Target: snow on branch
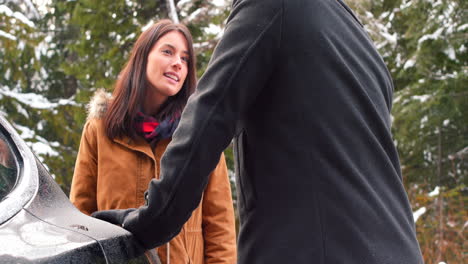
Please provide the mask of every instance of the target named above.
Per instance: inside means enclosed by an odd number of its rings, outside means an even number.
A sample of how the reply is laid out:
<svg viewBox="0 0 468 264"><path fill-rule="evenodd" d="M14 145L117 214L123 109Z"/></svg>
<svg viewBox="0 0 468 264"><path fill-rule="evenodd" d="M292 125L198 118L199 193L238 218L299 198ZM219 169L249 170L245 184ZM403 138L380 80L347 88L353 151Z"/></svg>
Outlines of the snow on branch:
<svg viewBox="0 0 468 264"><path fill-rule="evenodd" d="M7 87L0 87L0 95L2 95L13 98L24 104L36 109L52 109L57 107L61 105L76 105L78 104L71 99L61 99L55 103L49 101L48 99L41 95L33 93L23 93L12 91Z"/></svg>
<svg viewBox="0 0 468 264"><path fill-rule="evenodd" d="M0 14L3 14L9 17L14 18L18 20L32 28L36 27L35 26L33 22L29 20L26 16L19 12L13 12L10 8L5 5L0 5Z"/></svg>

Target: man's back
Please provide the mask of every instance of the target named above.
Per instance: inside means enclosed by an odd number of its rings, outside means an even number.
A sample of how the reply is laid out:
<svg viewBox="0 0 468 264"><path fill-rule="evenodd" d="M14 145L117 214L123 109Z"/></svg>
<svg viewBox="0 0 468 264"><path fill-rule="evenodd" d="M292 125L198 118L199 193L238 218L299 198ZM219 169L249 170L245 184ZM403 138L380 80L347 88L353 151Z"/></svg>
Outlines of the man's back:
<svg viewBox="0 0 468 264"><path fill-rule="evenodd" d="M269 72L249 66L248 58L241 71L256 72L257 76L268 75L268 79L237 124L236 151L241 226L239 240L239 263L409 263L422 263L409 204L402 183L398 158L390 132L390 113L393 89L391 78L384 63L360 23L342 2L335 0L289 1L270 1L271 9L265 3L256 14L253 6L250 13L239 11L233 20L249 19L242 16L264 16L265 30L251 36L262 36L251 52L263 52L265 48L272 50L268 64L273 65ZM239 9L250 1L238 1ZM248 91L252 87L245 87L237 87Z"/></svg>

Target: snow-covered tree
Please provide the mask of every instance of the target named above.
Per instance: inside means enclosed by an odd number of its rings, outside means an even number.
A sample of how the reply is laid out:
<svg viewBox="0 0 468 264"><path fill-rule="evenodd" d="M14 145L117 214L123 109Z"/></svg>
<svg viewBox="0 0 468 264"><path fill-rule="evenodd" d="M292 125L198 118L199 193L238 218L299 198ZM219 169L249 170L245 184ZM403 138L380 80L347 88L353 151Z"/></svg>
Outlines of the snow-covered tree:
<svg viewBox="0 0 468 264"><path fill-rule="evenodd" d="M463 202L466 192L468 169L468 77L466 37L468 33L468 23L467 2L458 0L356 0L351 2L387 64L394 79L395 91L393 111L393 133L400 155L404 178L414 209L423 208L428 209L417 223L418 233L426 263L438 263L443 260L450 264L462 261L463 238L459 236L465 231L467 214ZM437 195L428 195L429 190L437 189Z"/></svg>

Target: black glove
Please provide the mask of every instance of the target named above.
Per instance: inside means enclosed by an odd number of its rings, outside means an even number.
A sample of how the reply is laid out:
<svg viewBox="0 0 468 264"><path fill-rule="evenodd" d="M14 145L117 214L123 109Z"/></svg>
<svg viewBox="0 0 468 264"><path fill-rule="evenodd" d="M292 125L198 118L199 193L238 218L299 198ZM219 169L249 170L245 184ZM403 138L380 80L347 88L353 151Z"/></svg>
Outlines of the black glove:
<svg viewBox="0 0 468 264"><path fill-rule="evenodd" d="M123 209L113 210L108 210L98 211L91 214L92 217L123 227L125 226L124 222L127 216L132 212L138 210L133 208L129 209L121 210ZM147 248L141 244L138 238L133 235L133 239L134 239L127 249L126 248L127 252L133 256L139 256L143 254ZM127 229L127 231L133 232L132 231Z"/></svg>
<svg viewBox="0 0 468 264"><path fill-rule="evenodd" d="M161 228L161 226L168 227L172 227L174 222L173 220L162 218L154 218L149 215L141 216L144 206L139 209L132 208L130 209L106 210L94 212L91 216L96 218L122 227L133 234L134 238L146 249L151 249L161 245L169 241L179 233L183 224L186 220L176 228ZM189 215L182 219L188 219ZM172 232L167 230L175 230Z"/></svg>
<svg viewBox="0 0 468 264"><path fill-rule="evenodd" d="M190 203L190 210L182 210L179 208L182 202L172 201L171 205L164 208L157 206L158 202L151 202L154 200L164 201L165 198L158 197L165 193L164 188L160 187L159 189L153 185L159 184L159 180L153 179L149 188L145 195L146 204L137 209L133 208L129 209L107 210L94 212L91 216L120 226L132 233L135 239L146 249L151 249L159 246L169 241L179 233L183 225L190 217L193 210L199 205L201 197L200 191L199 196Z"/></svg>
<svg viewBox="0 0 468 264"><path fill-rule="evenodd" d="M121 226L125 228L123 224L127 215L132 212L136 210L137 209L132 208L130 209L125 209L109 210L97 211L91 214L91 216L104 221L109 222L113 224Z"/></svg>

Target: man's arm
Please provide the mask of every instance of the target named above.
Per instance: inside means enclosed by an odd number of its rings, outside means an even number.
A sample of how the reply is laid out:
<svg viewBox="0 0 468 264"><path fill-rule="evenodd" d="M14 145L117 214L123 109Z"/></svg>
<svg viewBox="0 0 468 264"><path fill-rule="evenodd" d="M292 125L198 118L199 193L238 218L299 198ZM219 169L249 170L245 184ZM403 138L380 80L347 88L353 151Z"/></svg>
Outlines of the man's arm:
<svg viewBox="0 0 468 264"><path fill-rule="evenodd" d="M148 191L148 204L136 210L106 211L94 215L99 218L115 223L123 223L123 227L132 232L146 248L152 248L168 241L176 235L199 203L210 173L216 167L221 153L229 144L235 132L236 121L251 107L255 99L266 84L275 67L275 60L280 48L282 28L283 0L237 0L234 5L223 36L217 46L207 69L199 83L198 89L190 99L182 115L181 121L161 161L161 180L151 180Z"/></svg>

